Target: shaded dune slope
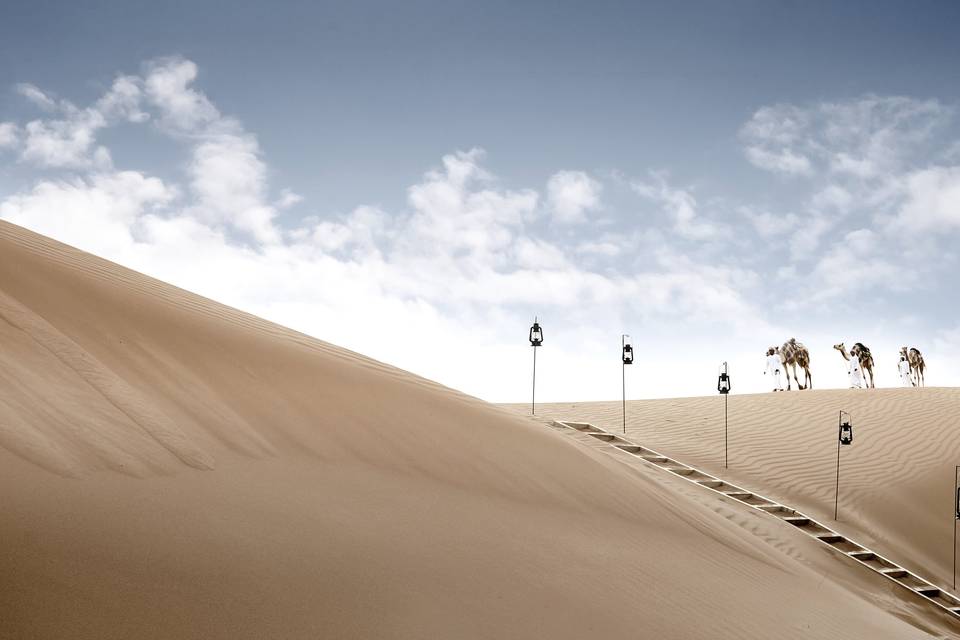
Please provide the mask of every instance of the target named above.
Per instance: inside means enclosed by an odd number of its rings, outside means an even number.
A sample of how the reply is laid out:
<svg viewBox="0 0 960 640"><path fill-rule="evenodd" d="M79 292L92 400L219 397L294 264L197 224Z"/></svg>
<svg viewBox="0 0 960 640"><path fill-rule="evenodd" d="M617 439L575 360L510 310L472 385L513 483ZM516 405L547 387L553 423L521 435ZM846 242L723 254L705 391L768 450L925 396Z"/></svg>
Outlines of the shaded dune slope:
<svg viewBox="0 0 960 640"><path fill-rule="evenodd" d="M851 578L812 542L784 542L786 533L735 508L710 506L693 492L523 418L404 372L193 295L2 222L0 227L0 638L425 638L622 638L945 638L951 623L898 596L872 577Z"/></svg>

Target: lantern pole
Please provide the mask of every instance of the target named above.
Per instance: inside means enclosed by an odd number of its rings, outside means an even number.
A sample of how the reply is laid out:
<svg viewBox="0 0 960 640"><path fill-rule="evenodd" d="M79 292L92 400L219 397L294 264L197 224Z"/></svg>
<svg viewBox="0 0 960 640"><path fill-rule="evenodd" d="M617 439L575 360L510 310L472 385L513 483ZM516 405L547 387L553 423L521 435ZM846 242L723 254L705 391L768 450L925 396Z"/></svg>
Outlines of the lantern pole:
<svg viewBox="0 0 960 640"><path fill-rule="evenodd" d="M953 526L953 585L952 589L956 592L957 558L957 523L960 518L960 483L958 483L958 475L960 475L960 465L955 466L955 483L954 488L956 499Z"/></svg>
<svg viewBox="0 0 960 640"><path fill-rule="evenodd" d="M724 413L725 435L725 468L728 468L728 415L727 404L728 394L724 394Z"/></svg>
<svg viewBox="0 0 960 640"><path fill-rule="evenodd" d="M623 431L626 435L625 420L625 362L622 362L622 404L623 426Z"/></svg>
<svg viewBox="0 0 960 640"><path fill-rule="evenodd" d="M536 379L536 363L537 349L542 343L543 336L541 327L539 326L537 317L536 316L534 322L530 329L529 336L530 343L534 350L533 355L532 393L531 404L531 409L532 415L535 415L535 401Z"/></svg>
<svg viewBox="0 0 960 640"><path fill-rule="evenodd" d="M532 396L532 415L535 415L535 398L536 376L536 360L537 348L534 344L533 353L533 373Z"/></svg>
<svg viewBox="0 0 960 640"><path fill-rule="evenodd" d="M835 511L834 520L838 520L838 506L839 486L840 464L840 447L841 449L840 430L842 427L842 419L843 411L841 410L839 415L838 422L837 452L836 475L835 504Z"/></svg>
<svg viewBox="0 0 960 640"><path fill-rule="evenodd" d="M728 362L724 361L720 366L717 387L719 393L724 396L724 448L725 468L728 468L728 396L732 387L729 374Z"/></svg>
<svg viewBox="0 0 960 640"><path fill-rule="evenodd" d="M622 334L622 348L621 352L622 370L622 405L623 427L623 433L626 434L625 419L625 371L626 361L624 357L625 349L625 336Z"/></svg>

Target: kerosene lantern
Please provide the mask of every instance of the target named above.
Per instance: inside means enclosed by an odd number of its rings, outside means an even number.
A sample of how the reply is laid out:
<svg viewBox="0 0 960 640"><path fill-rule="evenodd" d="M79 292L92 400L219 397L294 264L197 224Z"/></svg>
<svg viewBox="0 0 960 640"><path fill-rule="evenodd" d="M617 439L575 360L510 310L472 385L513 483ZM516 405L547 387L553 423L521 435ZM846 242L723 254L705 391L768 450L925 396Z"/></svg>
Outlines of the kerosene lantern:
<svg viewBox="0 0 960 640"><path fill-rule="evenodd" d="M720 394L726 395L731 391L731 382L728 370L728 362L723 362L720 366L719 370L718 385L717 387Z"/></svg>
<svg viewBox="0 0 960 640"><path fill-rule="evenodd" d="M840 444L845 445L851 445L853 438L853 427L851 418L849 414L845 412L841 412L841 415L839 431L839 436Z"/></svg>

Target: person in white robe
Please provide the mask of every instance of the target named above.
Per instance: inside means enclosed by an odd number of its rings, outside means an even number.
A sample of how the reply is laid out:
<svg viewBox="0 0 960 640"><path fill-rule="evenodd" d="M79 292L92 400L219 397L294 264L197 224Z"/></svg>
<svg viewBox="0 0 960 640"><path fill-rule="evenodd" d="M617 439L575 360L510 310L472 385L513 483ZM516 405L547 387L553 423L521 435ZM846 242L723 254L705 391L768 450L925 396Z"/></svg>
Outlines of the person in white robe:
<svg viewBox="0 0 960 640"><path fill-rule="evenodd" d="M775 349L770 348L767 352L766 369L765 373L770 375L774 383L773 392L783 391L781 376L783 369L782 359Z"/></svg>
<svg viewBox="0 0 960 640"><path fill-rule="evenodd" d="M858 355L851 354L848 360L848 373L850 388L854 388L859 389L864 387L864 378L862 369Z"/></svg>
<svg viewBox="0 0 960 640"><path fill-rule="evenodd" d="M901 356L900 360L898 364L898 369L901 380L902 387L910 387L914 386L913 380L911 374L911 367L905 356Z"/></svg>

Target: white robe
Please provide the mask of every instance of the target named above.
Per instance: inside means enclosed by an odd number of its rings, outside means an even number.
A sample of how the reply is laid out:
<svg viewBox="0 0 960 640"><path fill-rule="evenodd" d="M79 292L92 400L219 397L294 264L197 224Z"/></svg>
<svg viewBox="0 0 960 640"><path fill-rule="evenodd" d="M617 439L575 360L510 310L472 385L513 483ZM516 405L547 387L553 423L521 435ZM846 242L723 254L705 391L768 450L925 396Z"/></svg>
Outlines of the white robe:
<svg viewBox="0 0 960 640"><path fill-rule="evenodd" d="M848 372L850 388L864 388L864 379L862 369L858 357L854 356L850 356L848 363Z"/></svg>
<svg viewBox="0 0 960 640"><path fill-rule="evenodd" d="M783 370L782 360L779 354L774 354L767 357L767 372L772 378L774 382L774 390L783 390L781 379L781 373Z"/></svg>
<svg viewBox="0 0 960 640"><path fill-rule="evenodd" d="M913 387L913 381L911 375L911 368L909 362L905 360L901 360L898 364L898 368L901 379L902 386L907 387Z"/></svg>

